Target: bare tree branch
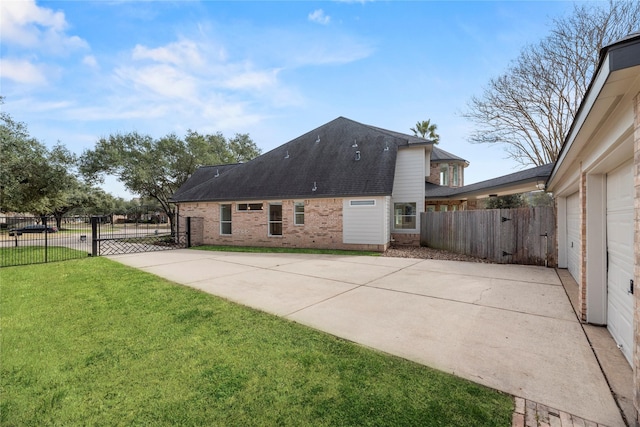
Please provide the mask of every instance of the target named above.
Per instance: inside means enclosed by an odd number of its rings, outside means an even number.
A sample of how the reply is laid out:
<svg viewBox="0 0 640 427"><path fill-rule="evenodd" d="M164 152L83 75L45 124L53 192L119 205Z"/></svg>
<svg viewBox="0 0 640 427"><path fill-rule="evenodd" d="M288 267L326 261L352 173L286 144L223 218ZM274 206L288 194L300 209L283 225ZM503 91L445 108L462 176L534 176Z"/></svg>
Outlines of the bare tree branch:
<svg viewBox="0 0 640 427"><path fill-rule="evenodd" d="M629 1L611 1L606 4L591 3L575 5L571 15L553 20L552 30L548 36L535 45L526 46L501 76L490 80L482 95L472 97L463 116L476 123L477 127L469 139L473 143L503 144L509 157L524 166L546 164L556 160L566 135L572 123L598 64L600 48L640 29L640 3Z"/></svg>

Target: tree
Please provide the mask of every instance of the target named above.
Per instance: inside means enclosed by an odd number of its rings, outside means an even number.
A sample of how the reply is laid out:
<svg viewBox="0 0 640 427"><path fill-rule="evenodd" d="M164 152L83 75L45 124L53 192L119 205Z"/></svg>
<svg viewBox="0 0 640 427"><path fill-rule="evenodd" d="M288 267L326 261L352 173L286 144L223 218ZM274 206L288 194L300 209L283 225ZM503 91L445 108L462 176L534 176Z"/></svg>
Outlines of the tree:
<svg viewBox="0 0 640 427"><path fill-rule="evenodd" d="M554 203L553 195L544 191L536 191L531 193L530 193L528 198L527 203L530 207L551 207L555 206L555 201Z"/></svg>
<svg viewBox="0 0 640 427"><path fill-rule="evenodd" d="M523 194L514 194L510 195L507 195L495 197L486 198L485 209L505 209L525 207L526 203L522 195Z"/></svg>
<svg viewBox="0 0 640 427"><path fill-rule="evenodd" d="M76 160L75 156L59 143L50 150L30 135L25 124L14 121L8 113L0 112L0 185L0 212L29 212L40 216L52 213L60 206L66 203L65 198L66 190L76 185L77 179L73 172Z"/></svg>
<svg viewBox="0 0 640 427"><path fill-rule="evenodd" d="M510 158L523 165L543 165L556 160L570 126L574 119L592 77L597 67L601 48L637 30L640 19L640 2L610 0L610 3L590 3L576 4L571 15L553 20L551 33L538 43L524 48L518 57L501 76L491 79L482 95L471 98L464 116L475 122L477 128L469 139L473 143L503 144Z"/></svg>
<svg viewBox="0 0 640 427"><path fill-rule="evenodd" d="M437 128L437 124L431 124L430 119L428 119L425 121L417 122L415 128L410 128L410 130L414 132L414 135L427 139L434 141L438 145L440 137L436 132Z"/></svg>
<svg viewBox="0 0 640 427"><path fill-rule="evenodd" d="M189 130L183 140L173 134L157 139L134 132L123 134L113 134L99 140L93 150L86 150L80 158L80 170L83 176L91 182L102 182L105 174L114 175L123 183L128 190L142 197L148 197L157 201L169 219L172 231L175 231L174 216L176 207L168 201L177 190L199 166L209 164L224 164L250 160L260 154L260 150L247 134L236 134L234 138L228 140L220 133L205 135Z"/></svg>

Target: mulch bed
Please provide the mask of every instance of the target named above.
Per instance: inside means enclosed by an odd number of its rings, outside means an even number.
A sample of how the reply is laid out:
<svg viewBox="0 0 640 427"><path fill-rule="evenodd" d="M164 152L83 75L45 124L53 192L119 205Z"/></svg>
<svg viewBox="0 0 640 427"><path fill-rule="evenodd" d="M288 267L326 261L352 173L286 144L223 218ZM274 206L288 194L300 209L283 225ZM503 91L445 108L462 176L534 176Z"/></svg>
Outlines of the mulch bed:
<svg viewBox="0 0 640 427"><path fill-rule="evenodd" d="M413 258L426 259L461 261L483 263L491 263L491 261L467 255L455 253L447 251L425 247L405 246L396 246L394 245L388 249L383 254L383 256L388 257Z"/></svg>

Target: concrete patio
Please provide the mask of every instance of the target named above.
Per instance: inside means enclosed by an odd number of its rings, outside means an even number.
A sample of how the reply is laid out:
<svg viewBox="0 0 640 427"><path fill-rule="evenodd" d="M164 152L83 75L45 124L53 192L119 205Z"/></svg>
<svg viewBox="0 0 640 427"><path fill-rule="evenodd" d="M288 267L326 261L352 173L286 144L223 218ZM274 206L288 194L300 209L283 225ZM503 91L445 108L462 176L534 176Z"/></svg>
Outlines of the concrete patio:
<svg viewBox="0 0 640 427"><path fill-rule="evenodd" d="M113 260L248 306L253 307L367 346L442 370L501 391L604 425L624 426L623 419L583 330L572 309L569 299L555 270L539 267L380 257L289 254L261 254L176 250L172 251L112 256Z"/></svg>

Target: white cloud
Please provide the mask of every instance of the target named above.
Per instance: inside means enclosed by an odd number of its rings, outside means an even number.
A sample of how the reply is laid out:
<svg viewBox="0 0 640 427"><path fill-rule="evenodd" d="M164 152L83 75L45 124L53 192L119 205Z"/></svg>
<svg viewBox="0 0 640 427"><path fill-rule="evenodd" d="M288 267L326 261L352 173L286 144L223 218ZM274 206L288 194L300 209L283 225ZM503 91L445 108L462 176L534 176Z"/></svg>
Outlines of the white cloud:
<svg viewBox="0 0 640 427"><path fill-rule="evenodd" d="M0 2L0 34L3 44L38 50L49 54L62 54L77 49L84 49L88 48L87 42L76 36L70 36L66 34L67 24L64 13L46 8L37 6L34 0L24 0L20 1L6 1Z"/></svg>
<svg viewBox="0 0 640 427"><path fill-rule="evenodd" d="M173 99L194 99L198 96L197 83L195 78L187 73L169 65L165 64L158 64L156 65L145 66L136 68L131 66L118 68L116 74L125 84L130 83L139 91L157 95L161 97Z"/></svg>
<svg viewBox="0 0 640 427"><path fill-rule="evenodd" d="M225 82L225 86L232 89L245 90L254 89L259 90L275 86L277 83L278 70L264 70L260 71L250 70L246 70L237 73L233 73Z"/></svg>
<svg viewBox="0 0 640 427"><path fill-rule="evenodd" d="M133 60L142 60L147 59L156 62L171 64L182 67L184 66L201 68L204 65L205 61L197 44L193 41L184 39L178 42L172 43L165 46L151 49L141 45L136 45L132 53Z"/></svg>
<svg viewBox="0 0 640 427"><path fill-rule="evenodd" d="M43 85L47 83L47 80L44 72L40 68L28 61L18 59L2 58L0 61L0 69L2 77L22 84L39 85Z"/></svg>
<svg viewBox="0 0 640 427"><path fill-rule="evenodd" d="M312 22L318 23L324 25L326 25L330 23L330 16L326 15L322 9L317 9L308 15L308 20Z"/></svg>
<svg viewBox="0 0 640 427"><path fill-rule="evenodd" d="M87 55L83 58L82 63L87 66L94 69L98 69L99 67L97 60L94 55Z"/></svg>

